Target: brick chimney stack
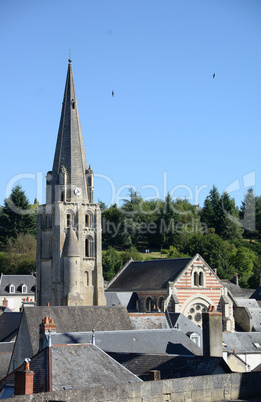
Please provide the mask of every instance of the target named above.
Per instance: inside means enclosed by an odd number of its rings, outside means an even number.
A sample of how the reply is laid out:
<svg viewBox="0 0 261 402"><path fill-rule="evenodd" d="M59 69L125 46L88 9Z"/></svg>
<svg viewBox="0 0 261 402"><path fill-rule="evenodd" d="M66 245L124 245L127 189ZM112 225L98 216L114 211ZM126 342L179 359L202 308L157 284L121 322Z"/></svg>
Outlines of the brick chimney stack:
<svg viewBox="0 0 261 402"><path fill-rule="evenodd" d="M15 395L26 395L33 394L33 386L34 372L30 370L30 365L29 363L30 359L25 359L24 368L24 370L15 372L15 387L14 391Z"/></svg>
<svg viewBox="0 0 261 402"><path fill-rule="evenodd" d="M216 312L214 306L209 306L208 312L202 313L203 323L203 355L208 356L223 357L222 342L222 313Z"/></svg>
<svg viewBox="0 0 261 402"><path fill-rule="evenodd" d="M8 307L8 300L5 298L4 298L2 303L3 305L3 307Z"/></svg>

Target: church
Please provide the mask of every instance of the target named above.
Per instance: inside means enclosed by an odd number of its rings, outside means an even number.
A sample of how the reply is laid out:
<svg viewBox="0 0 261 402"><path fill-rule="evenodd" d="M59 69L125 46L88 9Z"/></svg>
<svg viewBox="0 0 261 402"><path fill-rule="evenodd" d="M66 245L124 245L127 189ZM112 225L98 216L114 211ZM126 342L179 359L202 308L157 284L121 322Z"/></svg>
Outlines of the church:
<svg viewBox="0 0 261 402"><path fill-rule="evenodd" d="M71 60L69 59L62 109L52 170L47 173L46 180L46 205L39 205L37 223L37 304L55 306L81 306L106 305L102 268L101 217L100 205L94 202L93 170L87 165L76 95Z"/></svg>

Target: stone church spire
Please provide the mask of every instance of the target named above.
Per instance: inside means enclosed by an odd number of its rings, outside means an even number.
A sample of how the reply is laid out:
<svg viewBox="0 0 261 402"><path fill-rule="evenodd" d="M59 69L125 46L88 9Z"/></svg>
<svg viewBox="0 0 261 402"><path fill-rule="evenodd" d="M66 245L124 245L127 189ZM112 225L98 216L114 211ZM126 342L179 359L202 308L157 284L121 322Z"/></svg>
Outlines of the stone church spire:
<svg viewBox="0 0 261 402"><path fill-rule="evenodd" d="M47 203L52 203L58 201L66 201L73 202L83 201L93 203L93 186L92 173L91 169L87 169L87 165L77 102L71 60L69 60L65 88L58 134L52 172L48 172L47 177Z"/></svg>
<svg viewBox="0 0 261 402"><path fill-rule="evenodd" d="M47 172L46 204L39 206L37 224L37 305L66 305L81 306L106 305L102 268L101 213L99 205L93 202L93 170L87 166L74 83L71 61L69 59L62 109L52 171Z"/></svg>

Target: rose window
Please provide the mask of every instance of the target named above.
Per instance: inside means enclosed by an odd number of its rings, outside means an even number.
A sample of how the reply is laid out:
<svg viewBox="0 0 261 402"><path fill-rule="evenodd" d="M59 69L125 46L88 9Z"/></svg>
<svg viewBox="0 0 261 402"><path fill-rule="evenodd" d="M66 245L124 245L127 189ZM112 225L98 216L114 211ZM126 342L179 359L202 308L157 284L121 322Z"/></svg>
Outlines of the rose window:
<svg viewBox="0 0 261 402"><path fill-rule="evenodd" d="M202 313L207 311L207 307L204 305L200 303L196 304L195 304L190 307L187 314L187 318L194 322L196 324L200 327L202 326Z"/></svg>

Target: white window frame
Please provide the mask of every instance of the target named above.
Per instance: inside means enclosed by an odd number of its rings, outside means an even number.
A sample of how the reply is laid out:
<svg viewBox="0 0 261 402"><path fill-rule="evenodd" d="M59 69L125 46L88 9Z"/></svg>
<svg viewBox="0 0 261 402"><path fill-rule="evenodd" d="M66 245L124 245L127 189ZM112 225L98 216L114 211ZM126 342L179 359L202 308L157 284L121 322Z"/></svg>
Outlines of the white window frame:
<svg viewBox="0 0 261 402"><path fill-rule="evenodd" d="M12 284L10 284L9 289L9 293L13 293L11 294L15 293L15 286Z"/></svg>
<svg viewBox="0 0 261 402"><path fill-rule="evenodd" d="M28 285L24 284L22 286L22 293L27 293L28 289L27 290L27 286Z"/></svg>

